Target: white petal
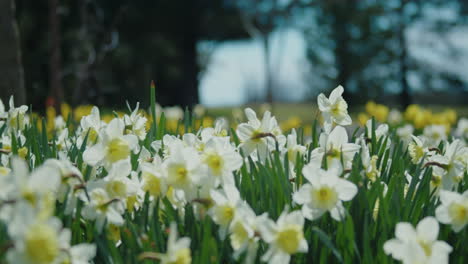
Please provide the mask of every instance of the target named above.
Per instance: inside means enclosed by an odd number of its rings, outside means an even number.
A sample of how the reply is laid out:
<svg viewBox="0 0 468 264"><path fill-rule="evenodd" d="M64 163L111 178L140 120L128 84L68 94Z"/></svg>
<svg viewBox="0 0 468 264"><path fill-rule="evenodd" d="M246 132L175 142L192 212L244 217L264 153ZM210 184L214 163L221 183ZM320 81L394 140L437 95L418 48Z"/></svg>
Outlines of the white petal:
<svg viewBox="0 0 468 264"><path fill-rule="evenodd" d="M413 226L409 223L405 222L401 222L396 225L395 234L396 238L397 238L405 242L409 241L414 240L416 236L416 232Z"/></svg>
<svg viewBox="0 0 468 264"><path fill-rule="evenodd" d="M330 103L330 102L322 92L317 98L317 100L318 106L321 112L324 112L329 110L331 104Z"/></svg>
<svg viewBox="0 0 468 264"><path fill-rule="evenodd" d="M328 138L327 146L330 147L330 145L333 145L335 147L341 147L343 144L348 143L348 136L345 128L341 126L336 126L330 134Z"/></svg>
<svg viewBox="0 0 468 264"><path fill-rule="evenodd" d="M103 146L101 145L103 144L97 144L89 148L87 148L83 154L83 158L84 162L92 166L94 166L103 159L105 155L105 151Z"/></svg>
<svg viewBox="0 0 468 264"><path fill-rule="evenodd" d="M438 236L439 230L439 225L437 221L434 217L427 217L425 218L419 222L416 228L418 236L422 238L427 241L436 241Z"/></svg>
<svg viewBox="0 0 468 264"><path fill-rule="evenodd" d="M353 183L343 179L338 179L338 182L335 188L338 192L338 196L340 200L344 201L348 201L352 199L357 194L358 190L357 186Z"/></svg>
<svg viewBox="0 0 468 264"><path fill-rule="evenodd" d="M123 131L125 127L125 125L122 120L118 118L114 118L108 125L106 128L106 133L111 139L117 137L119 137L123 135Z"/></svg>
<svg viewBox="0 0 468 264"><path fill-rule="evenodd" d="M342 98L342 95L344 91L344 88L340 85L339 85L332 91L329 97L331 104L333 104L337 103L338 100Z"/></svg>
<svg viewBox="0 0 468 264"><path fill-rule="evenodd" d="M345 218L346 214L345 210L341 202L339 201L336 206L331 210L330 211L331 217L336 220L338 221L342 221Z"/></svg>
<svg viewBox="0 0 468 264"><path fill-rule="evenodd" d="M437 220L440 222L444 224L449 224L452 220L452 218L450 216L448 211L448 207L444 206L445 205L439 205L441 206L437 207L435 212Z"/></svg>
<svg viewBox="0 0 468 264"><path fill-rule="evenodd" d="M311 190L312 186L309 184L304 184L298 191L293 194L293 200L298 204L302 204L309 203L311 200Z"/></svg>

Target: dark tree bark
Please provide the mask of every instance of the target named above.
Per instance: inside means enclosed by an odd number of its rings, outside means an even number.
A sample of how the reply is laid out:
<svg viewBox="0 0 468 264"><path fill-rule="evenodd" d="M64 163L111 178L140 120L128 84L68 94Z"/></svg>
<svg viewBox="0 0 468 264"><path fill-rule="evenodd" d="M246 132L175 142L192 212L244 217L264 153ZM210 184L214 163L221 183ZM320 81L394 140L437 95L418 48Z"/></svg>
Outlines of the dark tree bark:
<svg viewBox="0 0 468 264"><path fill-rule="evenodd" d="M21 54L19 34L15 16L15 7L14 0L0 0L0 98L3 100L4 104L8 104L9 97L14 94L15 102L17 105L26 103L26 96L24 84L24 75L21 60Z"/></svg>
<svg viewBox="0 0 468 264"><path fill-rule="evenodd" d="M54 100L54 106L59 114L60 109L60 105L64 98L63 89L61 81L61 49L60 22L60 18L58 12L58 0L49 0L49 47L50 51L49 68L49 83L51 94Z"/></svg>
<svg viewBox="0 0 468 264"><path fill-rule="evenodd" d="M200 28L199 5L198 1L188 1L184 9L185 17L187 23L183 31L184 31L182 49L183 56L182 60L183 74L182 88L183 94L179 94L182 98L182 106L187 107L192 107L199 102L198 86L199 82L198 77L199 69L197 57L197 41L199 40L200 32Z"/></svg>
<svg viewBox="0 0 468 264"><path fill-rule="evenodd" d="M406 23L404 12L404 7L407 1L408 0L401 0L401 5L398 11L399 13L400 23L398 33L399 44L401 52L399 56L400 72L400 78L401 92L400 97L402 107L405 108L411 104L410 90L407 80L408 65L407 58L407 46L406 39L405 35Z"/></svg>
<svg viewBox="0 0 468 264"><path fill-rule="evenodd" d="M350 21L350 16L352 13L353 8L354 10L355 0L350 1L335 1L331 2L329 7L333 16L333 34L335 42L335 52L336 60L338 71L338 85L342 85L345 89L343 95L349 102L350 98L351 100L349 90L345 88L347 88L349 80L350 80L352 71L351 66L351 60L353 59L349 50L350 34L347 26Z"/></svg>

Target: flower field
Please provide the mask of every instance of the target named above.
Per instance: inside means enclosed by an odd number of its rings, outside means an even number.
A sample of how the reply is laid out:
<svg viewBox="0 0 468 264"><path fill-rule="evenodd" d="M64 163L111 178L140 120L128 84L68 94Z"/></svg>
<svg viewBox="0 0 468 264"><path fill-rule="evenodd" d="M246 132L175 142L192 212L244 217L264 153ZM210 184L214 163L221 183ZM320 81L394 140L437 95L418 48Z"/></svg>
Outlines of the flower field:
<svg viewBox="0 0 468 264"><path fill-rule="evenodd" d="M204 117L203 109L195 108L193 113L176 108L162 109L156 106L155 89L152 85L149 112L128 106L128 112L104 115L98 107L83 107L72 110L65 105L58 116L53 108L48 109L44 118L35 114L26 106L15 106L12 98L7 108L0 100L0 263L74 263L161 263L165 264L210 263L468 263L468 146L468 120L453 110L435 112L413 104L402 112L370 102L362 113L350 116L341 85L328 95L320 94L317 99L318 113L310 113L312 122L306 123L295 117L280 122L265 108L261 116L250 108L233 113L233 118Z"/></svg>

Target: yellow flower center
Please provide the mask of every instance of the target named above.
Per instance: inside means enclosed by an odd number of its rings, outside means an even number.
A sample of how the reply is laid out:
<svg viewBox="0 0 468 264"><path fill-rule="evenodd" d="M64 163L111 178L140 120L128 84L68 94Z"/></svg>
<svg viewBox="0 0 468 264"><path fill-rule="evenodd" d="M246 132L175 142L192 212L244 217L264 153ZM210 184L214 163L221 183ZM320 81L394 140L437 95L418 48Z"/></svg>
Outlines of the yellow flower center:
<svg viewBox="0 0 468 264"><path fill-rule="evenodd" d="M120 240L121 238L120 232L120 228L117 226L113 224L110 224L107 229L107 238L112 241L116 242Z"/></svg>
<svg viewBox="0 0 468 264"><path fill-rule="evenodd" d="M95 143L98 137L98 133L97 132L94 128L90 128L89 130L87 142L94 143Z"/></svg>
<svg viewBox="0 0 468 264"><path fill-rule="evenodd" d="M176 164L178 165L174 165L169 168L169 177L168 179L170 183L176 187L181 187L185 186L188 182L188 171L184 165L182 164Z"/></svg>
<svg viewBox="0 0 468 264"><path fill-rule="evenodd" d="M424 240L418 240L419 245L421 246L424 251L425 255L427 256L431 256L432 252L432 245L428 242Z"/></svg>
<svg viewBox="0 0 468 264"><path fill-rule="evenodd" d="M230 238L231 240L231 244L234 250L239 249L242 245L248 238L248 233L246 229L245 229L243 225L240 221L236 221L233 225L232 228L232 232Z"/></svg>
<svg viewBox="0 0 468 264"><path fill-rule="evenodd" d="M220 225L227 225L233 218L235 213L234 208L228 205L222 205L216 207L215 212L218 218L218 221Z"/></svg>
<svg viewBox="0 0 468 264"><path fill-rule="evenodd" d="M252 141L257 143L261 141L262 137L262 132L257 130L253 132L251 138Z"/></svg>
<svg viewBox="0 0 468 264"><path fill-rule="evenodd" d="M304 237L303 238L303 234L301 226L297 225L290 225L283 229L277 233L276 241L280 249L284 251L289 254L293 254L296 253L299 248L300 243Z"/></svg>
<svg viewBox="0 0 468 264"><path fill-rule="evenodd" d="M408 144L408 150L414 164L418 163L421 158L423 157L424 153L424 152L423 148L417 145L416 143L412 142Z"/></svg>
<svg viewBox="0 0 468 264"><path fill-rule="evenodd" d="M23 147L19 149L18 148L18 153L19 157L23 158L24 159L25 159L28 153L28 151L27 147Z"/></svg>
<svg viewBox="0 0 468 264"><path fill-rule="evenodd" d="M161 193L161 182L159 178L154 175L147 172L143 172L143 176L144 182L143 189L145 192L149 192L150 195L156 198L157 196L158 198Z"/></svg>
<svg viewBox="0 0 468 264"><path fill-rule="evenodd" d="M8 168L1 166L0 167L0 176L5 176L9 174L10 170Z"/></svg>
<svg viewBox="0 0 468 264"><path fill-rule="evenodd" d="M189 248L185 248L178 250L176 254L176 260L171 262L168 262L168 264L190 264L192 260L191 257L191 252Z"/></svg>
<svg viewBox="0 0 468 264"><path fill-rule="evenodd" d="M107 151L107 159L111 162L113 163L119 160L125 159L126 158L130 155L130 151L129 144L124 140L120 138L116 138L111 140L108 144Z"/></svg>
<svg viewBox="0 0 468 264"><path fill-rule="evenodd" d="M31 226L25 237L25 251L29 259L36 263L42 264L43 263L50 263L55 260L59 253L59 247L57 235L53 229L47 225L41 224L38 224Z"/></svg>
<svg viewBox="0 0 468 264"><path fill-rule="evenodd" d="M120 197L122 198L126 196L126 186L122 181L116 180L114 180L107 183L106 188L106 190L111 196L116 197Z"/></svg>
<svg viewBox="0 0 468 264"><path fill-rule="evenodd" d="M206 157L206 162L210 168L213 172L213 173L217 175L221 174L221 169L222 171L224 161L223 160L218 154L211 154Z"/></svg>
<svg viewBox="0 0 468 264"><path fill-rule="evenodd" d="M22 191L22 197L27 201L34 207L36 205L37 199L36 195L31 189L26 187Z"/></svg>
<svg viewBox="0 0 468 264"><path fill-rule="evenodd" d="M333 208L336 204L338 201L338 196L335 190L327 186L324 186L318 189L313 189L312 193L312 197L318 207L325 210L329 210Z"/></svg>
<svg viewBox="0 0 468 264"><path fill-rule="evenodd" d="M453 203L448 207L450 217L452 218L454 223L458 224L462 224L468 221L468 208L462 204L458 203Z"/></svg>
<svg viewBox="0 0 468 264"><path fill-rule="evenodd" d="M345 101L343 100L338 100L340 101L331 106L331 114L334 116L339 116L343 114L347 114L347 105Z"/></svg>

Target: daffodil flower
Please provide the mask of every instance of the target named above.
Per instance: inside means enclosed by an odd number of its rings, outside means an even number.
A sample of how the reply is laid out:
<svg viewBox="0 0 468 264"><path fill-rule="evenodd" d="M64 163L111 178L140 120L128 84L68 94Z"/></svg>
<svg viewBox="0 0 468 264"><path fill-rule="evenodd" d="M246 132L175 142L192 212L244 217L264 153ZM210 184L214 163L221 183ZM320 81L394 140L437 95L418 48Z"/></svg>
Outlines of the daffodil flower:
<svg viewBox="0 0 468 264"><path fill-rule="evenodd" d="M190 238L186 237L178 238L177 231L177 226L173 221L170 226L170 232L167 244L167 250L165 254L161 253L155 254L159 259L161 264L171 264L175 263L180 264L190 264L192 260L191 256L190 243Z"/></svg>
<svg viewBox="0 0 468 264"><path fill-rule="evenodd" d="M450 224L455 232L460 232L468 223L468 191L466 191L462 194L444 190L440 190L440 196L441 205L438 206L436 210L436 217L438 221L444 224Z"/></svg>
<svg viewBox="0 0 468 264"><path fill-rule="evenodd" d="M261 121L257 118L256 114L251 108L246 108L245 111L248 121L247 123L243 123L238 126L236 132L238 136L241 143L239 147L244 151L244 155L248 156L255 151L257 151L259 156L262 160L266 158L269 152L275 148L275 141L276 137L280 135L280 130L277 124L275 117L272 117L270 112L268 111L265 112Z"/></svg>
<svg viewBox="0 0 468 264"><path fill-rule="evenodd" d="M426 217L419 222L415 228L409 223L405 222L401 222L396 225L395 234L396 238L388 240L384 245L383 249L387 255L391 255L394 259L402 261L404 264L419 263L449 263L448 255L452 251L452 247L448 244L446 242L437 240L439 229L439 225L434 217Z"/></svg>
<svg viewBox="0 0 468 264"><path fill-rule="evenodd" d="M213 207L209 211L209 213L213 219L214 222L220 226L219 232L220 238L224 239L227 233L227 230L231 221L233 220L236 214L237 209L241 203L240 196L239 192L234 185L224 185L222 191L211 190L210 194L212 199L214 203Z"/></svg>
<svg viewBox="0 0 468 264"><path fill-rule="evenodd" d="M347 110L348 106L342 95L344 91L343 87L340 85L333 90L328 99L322 92L318 97L317 102L320 110L324 119L324 128L327 133L331 131L333 124L337 124L343 126L350 125L352 122Z"/></svg>
<svg viewBox="0 0 468 264"><path fill-rule="evenodd" d="M304 217L310 220L314 220L322 216L326 212L330 212L333 219L340 221L345 218L345 209L342 204L343 201L350 201L357 193L358 189L353 183L338 177L335 170L330 170L326 171L321 169L317 169L309 166L305 166L302 171L304 176L309 182L301 186L301 187L297 192L293 194L293 200L297 203L302 205L302 213Z"/></svg>
<svg viewBox="0 0 468 264"><path fill-rule="evenodd" d="M132 151L136 149L138 142L136 135L125 135L123 134L125 126L121 119L115 118L109 124L102 132L99 136L99 140L97 144L87 148L83 154L83 160L88 164L92 166L102 165L109 170L112 164L120 160L129 159Z"/></svg>
<svg viewBox="0 0 468 264"><path fill-rule="evenodd" d="M304 219L300 211L294 211L289 214L286 209L279 217L276 223L269 219L265 219L264 223L260 224L259 228L262 239L269 244L269 250L262 256L261 260L273 264L280 264L289 263L292 254L303 252L307 252L308 248L307 242L304 237L303 229Z"/></svg>

